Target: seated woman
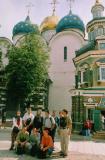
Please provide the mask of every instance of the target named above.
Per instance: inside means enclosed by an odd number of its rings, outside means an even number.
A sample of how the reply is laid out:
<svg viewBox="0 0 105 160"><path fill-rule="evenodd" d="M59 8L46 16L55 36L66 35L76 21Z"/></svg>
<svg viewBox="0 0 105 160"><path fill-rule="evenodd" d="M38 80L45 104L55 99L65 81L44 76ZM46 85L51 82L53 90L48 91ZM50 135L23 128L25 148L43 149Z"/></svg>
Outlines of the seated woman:
<svg viewBox="0 0 105 160"><path fill-rule="evenodd" d="M32 132L29 139L29 144L28 148L31 155L34 156L36 155L39 150L40 142L40 134L36 128L33 128Z"/></svg>
<svg viewBox="0 0 105 160"><path fill-rule="evenodd" d="M25 127L23 127L21 131L18 133L15 143L14 142L16 153L19 154L24 154L27 149L29 145L29 133L27 132L27 128Z"/></svg>
<svg viewBox="0 0 105 160"><path fill-rule="evenodd" d="M16 139L17 135L20 130L21 128L22 130L22 119L20 115L21 115L21 112L19 111L18 110L15 117L13 117L13 123L11 137L11 145L10 150L13 150L14 146L14 143Z"/></svg>
<svg viewBox="0 0 105 160"><path fill-rule="evenodd" d="M38 158L45 158L51 156L51 155L53 151L53 145L54 147L52 137L48 134L48 130L46 129L44 129L43 132L43 134L41 142L39 154Z"/></svg>

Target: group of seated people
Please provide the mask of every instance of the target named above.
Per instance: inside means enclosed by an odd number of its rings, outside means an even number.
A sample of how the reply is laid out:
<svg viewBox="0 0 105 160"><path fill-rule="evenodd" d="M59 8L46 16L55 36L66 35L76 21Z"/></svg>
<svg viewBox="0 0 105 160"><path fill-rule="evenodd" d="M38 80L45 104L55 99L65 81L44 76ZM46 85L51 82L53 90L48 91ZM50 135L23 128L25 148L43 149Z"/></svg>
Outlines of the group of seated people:
<svg viewBox="0 0 105 160"><path fill-rule="evenodd" d="M28 154L32 156L38 156L36 157L43 159L41 158L45 158L51 156L51 155L53 151L53 146L54 146L52 138L49 134L49 132L46 128L44 129L43 130L41 134L40 131L38 129L34 128L31 129L31 132L30 132L28 127L23 125L24 126L20 126L20 129L15 126L19 123L18 122L18 117L20 117L20 114L21 113L17 112L16 122L17 122L13 128L11 136L12 140L11 146L10 150L15 149L15 150L18 155L23 154ZM21 120L20 118L19 119Z"/></svg>
<svg viewBox="0 0 105 160"><path fill-rule="evenodd" d="M51 137L48 133L48 130L44 129L43 132L42 138L41 136L37 129L35 128L32 129L32 132L30 136L28 132L27 133L27 128L25 127L23 127L21 131L18 134L16 140L14 144L15 148L17 154L25 154L23 153L30 154L32 156L37 156L39 158L46 158L46 156L50 156L52 154L53 148L53 142Z"/></svg>

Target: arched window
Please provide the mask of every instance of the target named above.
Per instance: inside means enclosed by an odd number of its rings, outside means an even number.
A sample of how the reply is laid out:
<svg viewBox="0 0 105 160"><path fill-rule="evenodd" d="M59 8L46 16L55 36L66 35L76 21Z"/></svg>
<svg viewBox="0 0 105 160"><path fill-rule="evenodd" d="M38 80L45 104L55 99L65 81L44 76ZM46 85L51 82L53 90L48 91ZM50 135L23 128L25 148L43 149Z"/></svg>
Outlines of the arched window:
<svg viewBox="0 0 105 160"><path fill-rule="evenodd" d="M68 61L67 60L67 47L65 45L64 50L64 62Z"/></svg>

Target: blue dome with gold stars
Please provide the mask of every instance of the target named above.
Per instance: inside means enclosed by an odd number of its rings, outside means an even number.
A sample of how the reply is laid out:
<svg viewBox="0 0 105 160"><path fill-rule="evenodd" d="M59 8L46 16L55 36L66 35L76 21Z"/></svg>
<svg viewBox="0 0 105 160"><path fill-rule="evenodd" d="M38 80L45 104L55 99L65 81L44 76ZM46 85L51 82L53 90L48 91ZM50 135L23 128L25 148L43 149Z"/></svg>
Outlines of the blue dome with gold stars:
<svg viewBox="0 0 105 160"><path fill-rule="evenodd" d="M30 18L31 17L27 16L25 21L22 21L16 24L13 29L13 36L17 35L22 34L34 33L39 34L39 30L38 26L31 23Z"/></svg>
<svg viewBox="0 0 105 160"><path fill-rule="evenodd" d="M59 33L57 32L62 32L63 30L70 29L78 29L83 32L85 32L85 27L83 21L79 18L80 17L74 14L71 13L67 15L60 20L56 28L56 32Z"/></svg>

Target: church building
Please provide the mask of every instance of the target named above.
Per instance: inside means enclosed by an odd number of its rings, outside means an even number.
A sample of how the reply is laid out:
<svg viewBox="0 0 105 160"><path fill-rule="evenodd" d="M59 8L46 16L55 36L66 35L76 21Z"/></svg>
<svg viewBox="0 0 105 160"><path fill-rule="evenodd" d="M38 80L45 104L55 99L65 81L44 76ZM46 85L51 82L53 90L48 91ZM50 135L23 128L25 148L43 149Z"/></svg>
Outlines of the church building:
<svg viewBox="0 0 105 160"><path fill-rule="evenodd" d="M49 86L47 89L47 93L45 107L49 108L50 111L55 110L57 113L65 107L69 112L72 117L73 125L73 129L80 130L82 126L84 121L88 118L95 122L95 126L98 131L100 128L101 114L105 115L105 110L104 112L105 104L105 18L103 15L104 7L99 0L95 0L95 4L93 5L91 11L94 18L90 21L89 21L86 27L86 31L88 34L88 39L85 39L85 26L83 22L79 16L72 11L70 6L70 11L60 19L55 12L55 7L56 1L53 1L54 5L53 11L52 15L46 16L41 23L40 27L39 27L31 22L29 15L26 17L25 21L20 21L14 26L13 31L12 41L4 37L0 37L0 91L0 107L7 107L6 104L6 92L5 71L5 67L8 63L8 49L13 45L18 46L21 42L21 40L26 34L33 33L37 34L39 32L46 42L49 48L50 52L49 58L50 64L48 72L49 80L50 81Z"/></svg>

